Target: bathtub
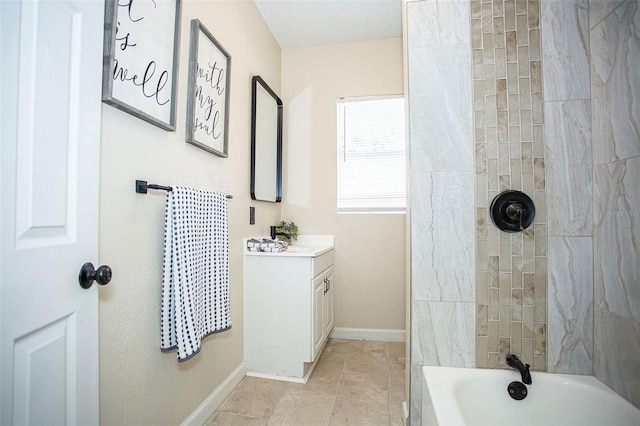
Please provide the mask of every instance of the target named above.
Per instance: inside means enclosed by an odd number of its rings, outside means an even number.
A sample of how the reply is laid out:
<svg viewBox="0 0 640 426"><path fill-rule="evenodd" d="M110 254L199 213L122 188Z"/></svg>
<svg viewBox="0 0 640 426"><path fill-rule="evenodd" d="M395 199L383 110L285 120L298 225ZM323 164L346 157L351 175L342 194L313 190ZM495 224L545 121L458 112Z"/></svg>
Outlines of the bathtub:
<svg viewBox="0 0 640 426"><path fill-rule="evenodd" d="M511 398L508 393L507 387L511 381L520 381L520 374L515 370L500 370L442 367L423 367L422 388L422 425L545 425L574 425L587 426L640 425L640 410L608 388L594 377L572 375L532 372L532 385L527 386L528 394L525 399L519 401Z"/></svg>

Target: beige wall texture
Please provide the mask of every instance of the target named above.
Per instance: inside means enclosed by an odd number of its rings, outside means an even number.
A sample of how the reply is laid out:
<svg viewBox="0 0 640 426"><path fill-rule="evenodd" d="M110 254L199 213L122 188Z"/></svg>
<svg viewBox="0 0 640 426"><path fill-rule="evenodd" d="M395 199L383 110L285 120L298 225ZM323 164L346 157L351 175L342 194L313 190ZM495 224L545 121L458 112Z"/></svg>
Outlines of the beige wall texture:
<svg viewBox="0 0 640 426"><path fill-rule="evenodd" d="M405 330L405 214L337 214L336 198L336 100L340 97L349 97L403 94L403 75L402 38L282 50L282 97L285 107L285 162L283 219L296 221L301 234L335 234L335 326L345 328L397 330Z"/></svg>
<svg viewBox="0 0 640 426"><path fill-rule="evenodd" d="M251 76L260 74L276 91L280 91L280 50L252 1L221 1L207 2L186 0L182 5L178 80L177 127L175 132L167 132L107 105L103 106L102 125L100 235L100 262L111 266L114 272L113 281L100 291L100 423L104 425L145 424L178 424L185 420L207 396L243 362L242 237L262 233L281 218L281 204L251 202L249 191ZM160 311L165 193L159 190L142 196L133 192L136 178L163 185L180 185L232 194L234 198L229 202L230 270L232 330L203 339L201 353L185 363L178 363L174 352L160 353ZM231 56L231 73L228 158L218 157L185 142L185 133L190 20L198 18ZM249 226L249 205L258 206L257 225Z"/></svg>

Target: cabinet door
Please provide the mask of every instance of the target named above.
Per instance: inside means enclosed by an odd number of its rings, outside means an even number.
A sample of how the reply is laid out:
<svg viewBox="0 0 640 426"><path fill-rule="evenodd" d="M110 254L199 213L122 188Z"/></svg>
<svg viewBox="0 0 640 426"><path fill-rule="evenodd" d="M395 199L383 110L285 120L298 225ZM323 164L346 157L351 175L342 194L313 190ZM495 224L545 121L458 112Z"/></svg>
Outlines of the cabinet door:
<svg viewBox="0 0 640 426"><path fill-rule="evenodd" d="M325 329L324 333L327 339L334 326L333 306L334 288L334 279L333 268L330 268L327 272L326 278L327 282L327 290L324 296L324 321Z"/></svg>
<svg viewBox="0 0 640 426"><path fill-rule="evenodd" d="M313 280L312 314L312 337L312 361L316 357L323 345L326 337L325 330L325 281L326 274L321 274Z"/></svg>

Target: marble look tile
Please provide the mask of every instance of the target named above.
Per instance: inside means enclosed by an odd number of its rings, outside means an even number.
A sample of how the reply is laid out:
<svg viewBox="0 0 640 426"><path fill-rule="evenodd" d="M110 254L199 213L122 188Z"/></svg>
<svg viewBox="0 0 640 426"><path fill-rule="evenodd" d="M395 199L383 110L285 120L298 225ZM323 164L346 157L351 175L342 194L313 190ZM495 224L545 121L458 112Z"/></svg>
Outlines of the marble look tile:
<svg viewBox="0 0 640 426"><path fill-rule="evenodd" d="M488 304L489 280L488 276L488 272L484 271L476 271L476 303L485 305Z"/></svg>
<svg viewBox="0 0 640 426"><path fill-rule="evenodd" d="M592 173L590 168L581 168L561 171L561 174L547 174L548 215L549 229L550 235L559 236L588 236L592 234L592 205L590 196L592 187Z"/></svg>
<svg viewBox="0 0 640 426"><path fill-rule="evenodd" d="M545 122L543 120L544 110L544 104L543 100L542 93L531 93L532 115L532 123L535 125L541 125Z"/></svg>
<svg viewBox="0 0 640 426"><path fill-rule="evenodd" d="M471 19L471 35L472 33L471 41L471 45L472 49L477 50L483 57L482 44L482 23L481 19Z"/></svg>
<svg viewBox="0 0 640 426"><path fill-rule="evenodd" d="M542 46L544 70L544 85L545 101L563 100L589 99L589 53L588 0L571 0L563 1L545 0L541 2L542 10Z"/></svg>
<svg viewBox="0 0 640 426"><path fill-rule="evenodd" d="M476 204L478 208L488 208L487 191L488 191L487 186L487 180L486 175L477 175L476 178Z"/></svg>
<svg viewBox="0 0 640 426"><path fill-rule="evenodd" d="M504 26L504 18L500 17L494 17L493 21L494 29L493 27L494 42L494 46L497 48L505 46L505 40L504 33L505 35ZM497 2L493 3L496 4Z"/></svg>
<svg viewBox="0 0 640 426"><path fill-rule="evenodd" d="M482 51L475 48L472 52L472 72L474 80L483 78L483 70L484 64L483 62Z"/></svg>
<svg viewBox="0 0 640 426"><path fill-rule="evenodd" d="M435 301L473 302L475 298L474 278L475 274L475 215L458 208L459 200L472 200L474 196L474 174L470 172L453 172L449 173L412 173L411 189L412 195L411 214L421 220L412 226L412 254L413 298L417 300Z"/></svg>
<svg viewBox="0 0 640 426"><path fill-rule="evenodd" d="M546 185L545 180L545 158L534 158L533 162L534 168L533 166L534 176L534 190L541 190L545 189Z"/></svg>
<svg viewBox="0 0 640 426"><path fill-rule="evenodd" d="M409 85L411 148L411 171L429 171L474 170L474 142L473 138L471 65L468 46L448 46L417 49L410 50L409 67L409 75L418 74L420 78L410 78Z"/></svg>
<svg viewBox="0 0 640 426"><path fill-rule="evenodd" d="M518 64L515 62L508 62L507 65L507 85L508 93L512 94L513 93L518 93L519 88L518 87Z"/></svg>
<svg viewBox="0 0 640 426"><path fill-rule="evenodd" d="M528 30L527 15L517 15L516 18L517 46L524 46L528 45Z"/></svg>
<svg viewBox="0 0 640 426"><path fill-rule="evenodd" d="M460 367L473 367L475 362L475 317L476 313L475 303L427 302L413 301L411 324L412 330L412 364Z"/></svg>
<svg viewBox="0 0 640 426"><path fill-rule="evenodd" d="M591 237L549 237L548 279L548 367L550 372L572 374L593 374L593 254Z"/></svg>
<svg viewBox="0 0 640 426"><path fill-rule="evenodd" d="M522 353L522 322L513 321L511 325L511 330L512 336L511 334L510 350L514 353L518 354Z"/></svg>
<svg viewBox="0 0 640 426"><path fill-rule="evenodd" d="M515 31L508 31L505 36L506 56L506 62L515 62L517 59L517 36Z"/></svg>
<svg viewBox="0 0 640 426"><path fill-rule="evenodd" d="M482 30L483 34L488 34L492 33L493 27L493 14L492 7L491 3L483 2L481 7L482 25Z"/></svg>
<svg viewBox="0 0 640 426"><path fill-rule="evenodd" d="M516 14L515 7L515 0L505 0L504 3L505 30L510 31L508 30L515 31L516 27L516 22L515 18Z"/></svg>
<svg viewBox="0 0 640 426"><path fill-rule="evenodd" d="M640 30L640 5L634 1L627 1L621 5L591 31L591 53L592 57L591 78L592 83L591 92L593 121L592 126L594 144L593 149L594 165L640 156L640 132L639 128L640 106L640 48L640 39L637 35Z"/></svg>
<svg viewBox="0 0 640 426"><path fill-rule="evenodd" d="M540 29L531 29L529 32L529 41L531 61L532 60L540 61L541 57L541 48Z"/></svg>
<svg viewBox="0 0 640 426"><path fill-rule="evenodd" d="M506 78L506 54L505 47L495 48L495 56L496 78L500 78L502 79Z"/></svg>
<svg viewBox="0 0 640 426"><path fill-rule="evenodd" d="M520 124L520 108L521 110L520 101L520 96L517 94L510 94L508 97L508 105L509 117L508 124L511 126L516 126Z"/></svg>
<svg viewBox="0 0 640 426"><path fill-rule="evenodd" d="M530 29L539 28L540 24L540 4L539 0L528 0L527 4L528 20L528 26Z"/></svg>
<svg viewBox="0 0 640 426"><path fill-rule="evenodd" d="M530 78L531 86L530 88L532 93L541 93L543 84L542 83L542 66L541 61L533 61L533 59L530 63Z"/></svg>
<svg viewBox="0 0 640 426"><path fill-rule="evenodd" d="M519 77L526 77L530 76L529 53L529 49L527 45L518 45L517 50L517 55L518 73Z"/></svg>
<svg viewBox="0 0 640 426"><path fill-rule="evenodd" d="M476 339L476 368L488 368L488 338L485 336L478 336Z"/></svg>
<svg viewBox="0 0 640 426"><path fill-rule="evenodd" d="M590 118L590 103L586 100L581 101L553 102L546 103L545 113L546 151L545 164L547 180L548 212L549 234L556 236L587 236L592 234L592 168Z"/></svg>
<svg viewBox="0 0 640 426"><path fill-rule="evenodd" d="M594 359L594 375L599 379L636 406L640 408L640 381L639 377L640 365L640 323L626 319L602 309L596 308L594 312L594 338L595 342Z"/></svg>
<svg viewBox="0 0 640 426"><path fill-rule="evenodd" d="M496 94L496 86L492 83L496 78L496 64L484 64L483 69L483 77L486 82L486 87L484 92L485 96L494 95Z"/></svg>
<svg viewBox="0 0 640 426"><path fill-rule="evenodd" d="M483 50L482 48L483 56L483 62L486 64L490 64L495 65L495 60L494 39L492 33L483 34L482 38Z"/></svg>
<svg viewBox="0 0 640 426"><path fill-rule="evenodd" d="M521 98L521 106L523 110L527 110L531 109L531 82L530 78L519 78L519 91ZM531 140L530 138L526 140Z"/></svg>
<svg viewBox="0 0 640 426"><path fill-rule="evenodd" d="M547 356L547 324L538 322L534 324L533 347L533 356Z"/></svg>
<svg viewBox="0 0 640 426"><path fill-rule="evenodd" d="M535 157L539 157L544 155L545 148L545 144L544 125L533 125L533 139L532 152Z"/></svg>
<svg viewBox="0 0 640 426"><path fill-rule="evenodd" d="M589 0L589 28L592 29L621 4L627 0Z"/></svg>
<svg viewBox="0 0 640 426"><path fill-rule="evenodd" d="M410 413L411 423L414 425L421 425L422 423L421 413L422 403L422 365L411 365L410 378Z"/></svg>
<svg viewBox="0 0 640 426"><path fill-rule="evenodd" d="M596 306L626 318L640 321L640 261L640 189L640 156L632 159L600 166L594 167L594 218L595 222L594 235L594 256L595 302Z"/></svg>
<svg viewBox="0 0 640 426"><path fill-rule="evenodd" d="M504 5L503 1L499 0L497 1L493 1L493 16L496 17L504 17Z"/></svg>
<svg viewBox="0 0 640 426"><path fill-rule="evenodd" d="M435 1L427 1L411 2L407 4L407 14L408 44L409 48L441 45L469 44L469 20L470 9L468 1L456 0L437 0Z"/></svg>
<svg viewBox="0 0 640 426"><path fill-rule="evenodd" d="M481 10L482 4L481 0L470 0L470 17L473 18L480 18L481 16Z"/></svg>

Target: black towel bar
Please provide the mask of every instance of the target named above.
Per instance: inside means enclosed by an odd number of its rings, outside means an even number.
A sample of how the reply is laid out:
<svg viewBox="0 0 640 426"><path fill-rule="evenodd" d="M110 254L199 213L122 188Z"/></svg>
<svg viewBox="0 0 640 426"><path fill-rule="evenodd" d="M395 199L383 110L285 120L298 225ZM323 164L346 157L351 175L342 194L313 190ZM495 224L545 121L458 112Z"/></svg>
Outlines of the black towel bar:
<svg viewBox="0 0 640 426"><path fill-rule="evenodd" d="M148 189L155 189L168 191L172 191L172 188L168 186L164 186L155 184L148 184L148 182L143 180L136 180L136 193L146 194ZM234 196L226 194L226 198L231 200Z"/></svg>

